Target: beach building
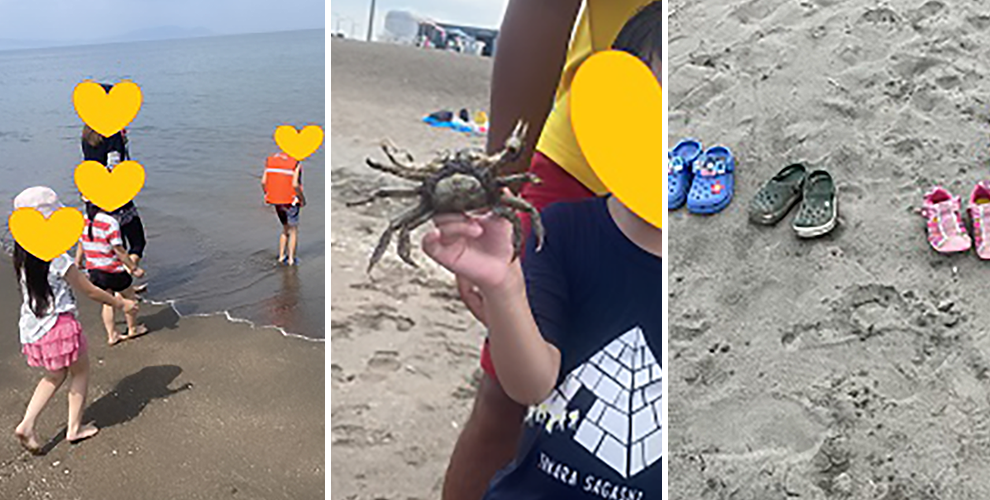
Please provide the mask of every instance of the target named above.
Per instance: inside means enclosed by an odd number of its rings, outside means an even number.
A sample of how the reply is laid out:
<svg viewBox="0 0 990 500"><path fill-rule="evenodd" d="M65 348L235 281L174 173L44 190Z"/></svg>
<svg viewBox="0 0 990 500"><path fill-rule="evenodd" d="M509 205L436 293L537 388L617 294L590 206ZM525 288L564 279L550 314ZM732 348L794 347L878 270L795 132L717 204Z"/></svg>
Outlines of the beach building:
<svg viewBox="0 0 990 500"><path fill-rule="evenodd" d="M429 18L407 11L392 10L386 13L384 31L380 38L383 42L413 45L426 48L434 48L487 56L493 56L498 32L495 30L437 22Z"/></svg>

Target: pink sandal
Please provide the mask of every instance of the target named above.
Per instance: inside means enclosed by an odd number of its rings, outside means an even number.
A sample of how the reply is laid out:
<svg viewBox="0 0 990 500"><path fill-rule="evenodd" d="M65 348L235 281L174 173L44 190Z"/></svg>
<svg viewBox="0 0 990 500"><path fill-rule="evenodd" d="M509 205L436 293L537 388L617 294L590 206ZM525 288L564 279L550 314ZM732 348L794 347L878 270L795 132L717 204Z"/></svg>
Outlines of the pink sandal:
<svg viewBox="0 0 990 500"><path fill-rule="evenodd" d="M960 215L961 205L961 199L953 195L942 187L938 186L924 196L924 206L921 211L921 215L927 218L928 239L933 248L940 253L954 253L966 251L971 247L972 242L964 226Z"/></svg>
<svg viewBox="0 0 990 500"><path fill-rule="evenodd" d="M984 181L977 184L972 191L970 197L968 211L973 224L974 240L976 252L979 258L986 260L990 259L990 232L987 227L987 223L990 218L990 182Z"/></svg>

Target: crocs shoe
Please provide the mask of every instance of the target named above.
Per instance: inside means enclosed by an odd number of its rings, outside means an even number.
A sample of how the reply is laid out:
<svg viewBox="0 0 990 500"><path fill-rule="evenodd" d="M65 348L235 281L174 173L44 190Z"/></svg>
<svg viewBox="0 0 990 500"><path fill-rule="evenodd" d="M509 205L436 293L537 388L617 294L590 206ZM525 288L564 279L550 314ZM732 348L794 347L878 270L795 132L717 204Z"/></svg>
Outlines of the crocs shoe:
<svg viewBox="0 0 990 500"><path fill-rule="evenodd" d="M940 253L953 253L967 251L971 246L971 240L965 229L960 215L961 201L959 197L954 196L942 187L936 187L924 196L924 205L920 212L927 220L928 239L933 248Z"/></svg>
<svg viewBox="0 0 990 500"><path fill-rule="evenodd" d="M971 193L969 201L968 212L973 225L973 241L977 255L984 260L990 260L990 231L987 226L990 221L990 182L984 181L976 185Z"/></svg>
<svg viewBox="0 0 990 500"><path fill-rule="evenodd" d="M722 146L716 146L706 151L693 165L693 179L687 201L687 207L690 212L700 214L713 214L721 211L730 204L734 191L734 178L735 160L729 149Z"/></svg>
<svg viewBox="0 0 990 500"><path fill-rule="evenodd" d="M694 139L685 139L678 143L668 154L667 178L668 182L668 209L673 210L680 208L686 202L688 191L691 185L692 169L695 162L700 156L702 152L702 144Z"/></svg>
<svg viewBox="0 0 990 500"><path fill-rule="evenodd" d="M808 174L804 184L801 203L798 213L791 225L799 238L812 238L824 235L831 231L836 225L838 220L838 203L835 184L830 174L823 170L817 170Z"/></svg>
<svg viewBox="0 0 990 500"><path fill-rule="evenodd" d="M787 213L802 197L805 180L807 176L807 168L802 164L798 163L787 166L764 184L751 201L749 207L749 219L756 224L771 225L780 221Z"/></svg>

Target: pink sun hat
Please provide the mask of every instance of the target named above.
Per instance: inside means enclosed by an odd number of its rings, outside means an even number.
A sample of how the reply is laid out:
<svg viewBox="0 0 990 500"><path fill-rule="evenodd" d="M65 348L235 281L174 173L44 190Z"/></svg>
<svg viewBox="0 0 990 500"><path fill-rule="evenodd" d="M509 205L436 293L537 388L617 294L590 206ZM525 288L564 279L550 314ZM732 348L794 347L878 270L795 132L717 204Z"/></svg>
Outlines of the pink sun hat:
<svg viewBox="0 0 990 500"><path fill-rule="evenodd" d="M54 190L48 187L42 186L36 186L26 189L16 196L14 200L14 209L30 208L38 210L45 218L49 218L53 213L64 207Z"/></svg>

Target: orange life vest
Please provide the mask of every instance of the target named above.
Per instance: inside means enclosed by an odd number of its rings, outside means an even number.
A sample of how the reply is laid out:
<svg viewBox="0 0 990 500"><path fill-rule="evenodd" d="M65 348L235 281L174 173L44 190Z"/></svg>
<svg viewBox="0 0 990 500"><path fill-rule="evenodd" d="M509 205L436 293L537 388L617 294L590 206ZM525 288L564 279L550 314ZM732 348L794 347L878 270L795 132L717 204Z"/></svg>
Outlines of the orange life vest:
<svg viewBox="0 0 990 500"><path fill-rule="evenodd" d="M266 162L265 173L265 201L269 204L292 204L296 198L296 191L293 187L293 180L298 162L282 152L269 156Z"/></svg>

